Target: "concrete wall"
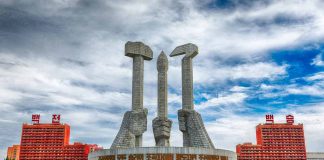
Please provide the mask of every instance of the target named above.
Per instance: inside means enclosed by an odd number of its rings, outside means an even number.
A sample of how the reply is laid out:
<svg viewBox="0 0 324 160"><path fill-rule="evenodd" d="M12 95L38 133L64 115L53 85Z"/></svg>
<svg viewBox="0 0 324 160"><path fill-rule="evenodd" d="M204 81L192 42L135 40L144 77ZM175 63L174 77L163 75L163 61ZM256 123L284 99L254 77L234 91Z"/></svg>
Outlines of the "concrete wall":
<svg viewBox="0 0 324 160"><path fill-rule="evenodd" d="M324 160L324 152L308 152L307 155L307 160Z"/></svg>
<svg viewBox="0 0 324 160"><path fill-rule="evenodd" d="M219 160L237 160L236 155L236 153L231 151L218 149L197 148L189 147L141 147L137 148L117 149L107 149L94 152L90 153L88 158L90 159L88 160L99 160L99 156L120 155L127 157L122 160L128 160L131 158L127 158L134 155L142 155L142 157L135 159L138 160L140 159L147 160L151 159L146 156L150 154L154 154L163 155L172 154L172 155L171 159L175 160L179 159L179 156L184 156L180 158L182 159L193 160L218 160L218 159L212 157L216 157L219 156L223 158ZM201 155L205 156L206 155L211 157L205 158L201 158ZM156 160L163 159L161 158L156 158ZM191 156L187 158L186 156ZM119 159L117 158L112 158L115 159ZM167 158L162 158L165 159L169 159Z"/></svg>

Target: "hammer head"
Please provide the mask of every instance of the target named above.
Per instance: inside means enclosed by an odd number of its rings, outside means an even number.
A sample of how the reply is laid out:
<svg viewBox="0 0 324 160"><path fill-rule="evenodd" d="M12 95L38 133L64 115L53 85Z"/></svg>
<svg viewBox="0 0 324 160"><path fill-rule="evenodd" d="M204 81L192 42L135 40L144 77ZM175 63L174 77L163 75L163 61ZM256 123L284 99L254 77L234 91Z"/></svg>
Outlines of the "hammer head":
<svg viewBox="0 0 324 160"><path fill-rule="evenodd" d="M149 47L143 43L141 42L132 42L128 41L125 45L125 56L133 57L137 55L139 55L143 56L144 60L151 60L153 57L153 53L150 47Z"/></svg>
<svg viewBox="0 0 324 160"><path fill-rule="evenodd" d="M195 44L189 43L187 44L186 44L179 46L174 49L170 55L170 57L176 56L180 55L185 54L186 57L191 57L191 58L195 57L198 53L198 48Z"/></svg>

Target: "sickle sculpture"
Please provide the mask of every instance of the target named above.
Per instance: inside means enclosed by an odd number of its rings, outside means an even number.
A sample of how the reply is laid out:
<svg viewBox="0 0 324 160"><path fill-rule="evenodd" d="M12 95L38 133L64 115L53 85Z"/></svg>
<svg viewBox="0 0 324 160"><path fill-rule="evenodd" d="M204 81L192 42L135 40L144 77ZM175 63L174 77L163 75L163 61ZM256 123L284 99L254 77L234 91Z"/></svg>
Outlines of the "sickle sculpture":
<svg viewBox="0 0 324 160"><path fill-rule="evenodd" d="M193 77L192 60L198 53L198 48L195 44L189 43L188 44L182 45L175 48L170 55L172 57L174 56L185 55L182 61L182 109L178 111L179 128L183 133L183 147L194 147L215 148L204 126L203 121L200 114L194 110L193 97Z"/></svg>

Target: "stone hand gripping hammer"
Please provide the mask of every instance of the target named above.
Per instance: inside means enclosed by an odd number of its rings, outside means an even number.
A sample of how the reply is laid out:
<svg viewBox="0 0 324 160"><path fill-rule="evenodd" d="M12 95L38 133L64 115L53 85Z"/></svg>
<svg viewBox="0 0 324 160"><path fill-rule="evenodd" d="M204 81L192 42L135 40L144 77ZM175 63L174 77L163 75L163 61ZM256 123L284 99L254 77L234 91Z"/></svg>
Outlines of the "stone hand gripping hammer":
<svg viewBox="0 0 324 160"><path fill-rule="evenodd" d="M142 147L142 135L147 129L147 109L143 107L143 90L144 68L144 60L152 60L153 56L153 52L148 46L141 42L127 42L125 45L125 56L133 58L133 63L132 96L132 111L127 111L124 115L123 121L119 131L111 147L112 148L119 148L138 147Z"/></svg>

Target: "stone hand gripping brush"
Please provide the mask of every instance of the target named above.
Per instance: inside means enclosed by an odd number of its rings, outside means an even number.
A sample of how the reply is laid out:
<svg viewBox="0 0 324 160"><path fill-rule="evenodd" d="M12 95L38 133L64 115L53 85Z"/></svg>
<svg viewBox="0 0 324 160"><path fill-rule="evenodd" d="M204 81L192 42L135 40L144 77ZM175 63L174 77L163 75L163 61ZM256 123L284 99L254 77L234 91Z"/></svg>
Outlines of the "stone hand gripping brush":
<svg viewBox="0 0 324 160"><path fill-rule="evenodd" d="M168 118L168 103L167 99L168 91L167 74L168 68L168 61L167 57L164 53L163 51L162 51L157 60L158 80L158 106L157 111L159 116L155 118L152 123L153 125L153 131L156 144L156 146L163 147L169 147L170 145L170 141L169 143L171 129L172 125L172 121Z"/></svg>

